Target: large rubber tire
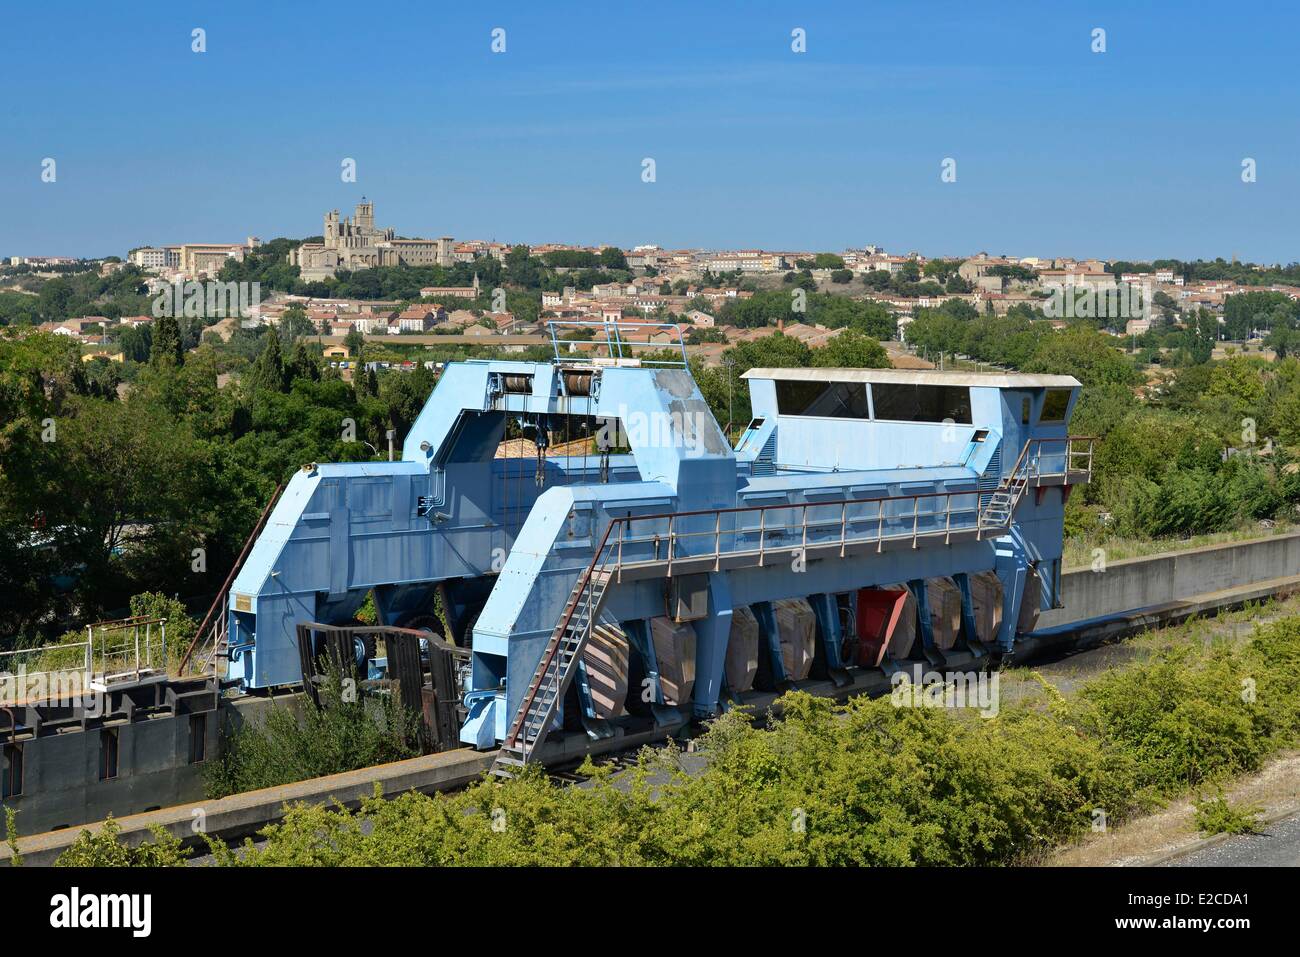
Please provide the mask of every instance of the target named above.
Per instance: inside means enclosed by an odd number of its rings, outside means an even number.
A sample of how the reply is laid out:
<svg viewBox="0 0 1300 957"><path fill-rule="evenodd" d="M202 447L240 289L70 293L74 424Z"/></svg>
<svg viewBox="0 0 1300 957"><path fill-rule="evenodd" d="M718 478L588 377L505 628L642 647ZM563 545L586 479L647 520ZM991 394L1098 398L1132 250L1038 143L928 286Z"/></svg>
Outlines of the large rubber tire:
<svg viewBox="0 0 1300 957"><path fill-rule="evenodd" d="M360 678L366 678L368 673L368 662L375 658L377 651L377 643L373 634L367 634L359 639L363 647L364 661L357 664L356 670Z"/></svg>
<svg viewBox="0 0 1300 957"><path fill-rule="evenodd" d="M472 648L473 631L482 612L481 608L468 617L461 642L461 647Z"/></svg>
<svg viewBox="0 0 1300 957"><path fill-rule="evenodd" d="M417 613L403 618L401 627L420 631L424 631L441 639L444 638L444 629L441 621L431 613Z"/></svg>

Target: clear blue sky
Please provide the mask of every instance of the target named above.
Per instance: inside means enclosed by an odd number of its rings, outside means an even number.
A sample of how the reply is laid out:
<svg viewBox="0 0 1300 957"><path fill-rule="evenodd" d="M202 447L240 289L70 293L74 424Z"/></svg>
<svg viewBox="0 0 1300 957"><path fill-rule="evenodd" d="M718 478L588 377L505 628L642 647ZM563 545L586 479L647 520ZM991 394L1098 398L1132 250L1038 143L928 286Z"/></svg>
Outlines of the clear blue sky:
<svg viewBox="0 0 1300 957"><path fill-rule="evenodd" d="M872 243L934 255L972 253L1296 260L1300 197L1295 46L1300 13L1287 3L817 3L802 13L789 2L523 3L384 2L64 3L6 3L0 13L0 255L120 255L134 245L316 235L326 208L349 210L364 192L376 205L377 221L403 234L531 242L835 250ZM339 180L343 157L358 161L358 183ZM939 182L943 158L957 159L957 183ZM1092 28L1107 30L1107 53L1090 52ZM807 53L791 53L791 29L807 30ZM1242 158L1257 160L1258 182L1241 183ZM190 52L194 27L207 29L207 53ZM39 180L44 157L57 159L57 183ZM507 30L505 54L489 50L493 27ZM641 182L642 158L657 162L657 183Z"/></svg>

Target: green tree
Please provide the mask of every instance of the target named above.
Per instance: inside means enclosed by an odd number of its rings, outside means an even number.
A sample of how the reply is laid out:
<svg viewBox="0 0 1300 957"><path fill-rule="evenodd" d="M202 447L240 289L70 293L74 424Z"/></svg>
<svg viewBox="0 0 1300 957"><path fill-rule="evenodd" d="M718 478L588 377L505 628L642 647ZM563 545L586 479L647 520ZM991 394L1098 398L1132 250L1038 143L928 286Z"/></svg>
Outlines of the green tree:
<svg viewBox="0 0 1300 957"><path fill-rule="evenodd" d="M1114 339L1085 325L1078 325L1041 338L1024 371L1072 375L1086 386L1113 384L1135 385L1139 376L1131 361L1116 347Z"/></svg>
<svg viewBox="0 0 1300 957"><path fill-rule="evenodd" d="M272 332L265 336L265 344L261 353L251 369L249 377L249 389L254 394L260 391L287 392L290 379L285 367L279 335Z"/></svg>
<svg viewBox="0 0 1300 957"><path fill-rule="evenodd" d="M364 335L354 327L351 327L344 338L343 344L348 350L349 356L355 358L359 357L364 347L365 341Z"/></svg>
<svg viewBox="0 0 1300 957"><path fill-rule="evenodd" d="M830 340L825 346L812 350L811 365L819 367L850 368L890 368L891 364L886 350L874 339L853 329L847 329Z"/></svg>
<svg viewBox="0 0 1300 957"><path fill-rule="evenodd" d="M625 270L629 267L623 250L617 247L604 247L599 254L599 261L601 266L608 269L614 269Z"/></svg>
<svg viewBox="0 0 1300 957"><path fill-rule="evenodd" d="M171 316L163 316L157 318L153 324L150 358L150 363L156 367L172 366L178 367L184 363L184 352L179 324L176 318Z"/></svg>
<svg viewBox="0 0 1300 957"><path fill-rule="evenodd" d="M283 348L288 348L295 340L316 335L318 331L308 317L306 311L301 304L294 303L287 308L282 315L276 329L282 341Z"/></svg>

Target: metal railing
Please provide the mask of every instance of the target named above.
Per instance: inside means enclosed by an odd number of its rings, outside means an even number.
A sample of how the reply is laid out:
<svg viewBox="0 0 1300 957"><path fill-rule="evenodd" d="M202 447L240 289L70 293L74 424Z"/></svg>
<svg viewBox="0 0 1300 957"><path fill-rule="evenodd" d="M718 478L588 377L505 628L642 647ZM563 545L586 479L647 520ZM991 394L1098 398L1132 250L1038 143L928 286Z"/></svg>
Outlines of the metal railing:
<svg viewBox="0 0 1300 957"><path fill-rule="evenodd" d="M612 518L609 537L600 565L608 564L621 575L625 568L663 564L665 575L671 576L679 565L712 561L714 570L720 570L723 558L752 557L759 568L772 559L784 560L792 550L837 551L844 558L852 546L873 545L881 552L889 542L906 541L915 549L923 537L942 536L947 544L956 533L988 531L981 525L978 489L865 499L842 499L812 503L782 503Z"/></svg>
<svg viewBox="0 0 1300 957"><path fill-rule="evenodd" d="M11 679L20 676L32 679L78 671L90 674L94 665L93 642L89 640L34 647L0 652L0 680Z"/></svg>
<svg viewBox="0 0 1300 957"><path fill-rule="evenodd" d="M1055 438L1031 438L1025 443L1010 472L1005 475L996 488L986 495L981 516L981 523L986 525L1007 526L1025 490L1033 479L1060 478L1067 484L1072 475L1082 475L1084 482L1090 481L1094 449L1096 438L1091 436L1068 436ZM1048 462L1048 468L1044 469L1044 461ZM1079 448L1079 443L1087 444Z"/></svg>
<svg viewBox="0 0 1300 957"><path fill-rule="evenodd" d="M633 358L633 349L680 349L681 359L663 360L648 359L638 360L642 365L681 368L687 367L687 352L683 334L680 324L603 320L549 320L547 325L557 363L574 362L573 358L561 354L561 343L578 345L589 344L601 345L600 338L561 340L557 331L562 328L600 329L603 333L603 343L609 358L614 360ZM650 341L657 332L675 332L676 340L665 343ZM632 337L641 332L646 336L642 342ZM577 361L590 361L586 358Z"/></svg>
<svg viewBox="0 0 1300 957"><path fill-rule="evenodd" d="M752 558L759 567L778 555L785 561L792 551L828 553L845 558L851 548L874 545L878 552L891 544L904 543L916 549L922 539L941 538L946 543L972 532L979 539L992 532L1002 533L1010 524L1010 514L1002 521L988 522L980 505L981 489L962 490L808 503L780 503L612 518L592 567L608 566L621 580L624 568L663 564L665 576L673 574L676 565L689 562L694 568L712 561L712 570L720 570L724 558ZM1011 473L1003 480L1003 487L1018 472L1022 479L1068 478L1081 473L1089 481L1096 438L1088 435L1057 438L1036 438L1026 442Z"/></svg>
<svg viewBox="0 0 1300 957"><path fill-rule="evenodd" d="M998 521L989 521L979 502L984 490L974 489L794 504L786 502L613 518L594 561L595 567L608 566L621 577L624 568L663 564L665 575L672 575L676 566L688 562L696 568L712 559L712 570L720 570L723 559L751 556L760 567L779 555L782 561L794 550L847 555L850 549L865 545L882 552L887 545L901 543L917 548L922 539L941 538L946 545L972 531L977 539L993 532L1000 534L1010 525L1010 513ZM1073 436L1056 439L1029 439L1011 472L1003 480L1002 489L1015 477L1022 482L1054 478L1069 481L1073 475L1089 481L1096 438Z"/></svg>
<svg viewBox="0 0 1300 957"><path fill-rule="evenodd" d="M93 642L97 631L100 645L94 660L105 686L132 680L138 681L147 674L166 673L168 655L166 632L167 619L137 616L129 618L96 623L87 626L88 640Z"/></svg>
<svg viewBox="0 0 1300 957"><path fill-rule="evenodd" d="M86 640L0 652L0 687L5 706L42 702L138 681L147 677L166 673L169 654L167 643L167 618L134 617L93 623L86 626Z"/></svg>
<svg viewBox="0 0 1300 957"><path fill-rule="evenodd" d="M1071 474L1082 473L1086 475L1085 481L1090 481L1097 436L1068 436L1056 438L1031 438L1025 444L1009 476L1040 477L1067 477ZM1043 468L1045 458L1049 466L1048 471Z"/></svg>

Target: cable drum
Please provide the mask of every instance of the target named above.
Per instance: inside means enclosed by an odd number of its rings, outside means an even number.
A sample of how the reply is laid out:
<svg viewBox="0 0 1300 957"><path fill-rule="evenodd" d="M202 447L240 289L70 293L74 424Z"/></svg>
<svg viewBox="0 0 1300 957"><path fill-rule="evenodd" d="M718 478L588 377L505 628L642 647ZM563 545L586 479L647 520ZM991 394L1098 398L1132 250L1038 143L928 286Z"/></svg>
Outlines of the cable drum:
<svg viewBox="0 0 1300 957"><path fill-rule="evenodd" d="M564 381L566 393L572 397L587 397L591 395L593 376L591 371L564 371Z"/></svg>
<svg viewBox="0 0 1300 957"><path fill-rule="evenodd" d="M504 374L502 377L502 388L505 393L514 394L531 394L532 390L532 375L510 374Z"/></svg>

